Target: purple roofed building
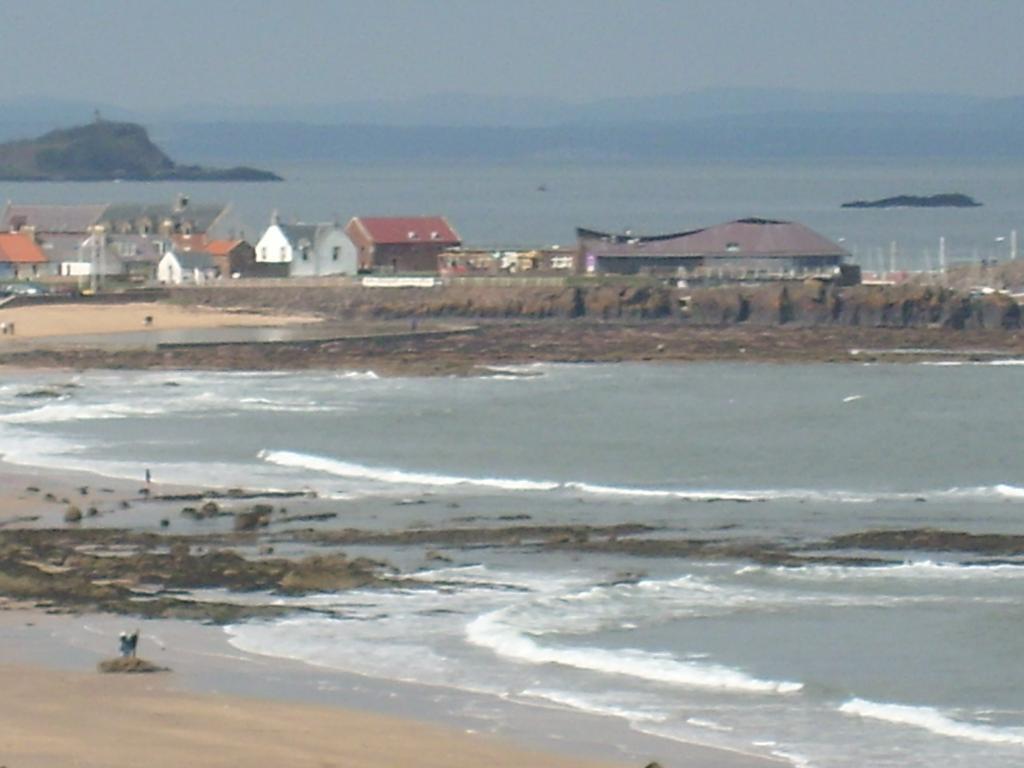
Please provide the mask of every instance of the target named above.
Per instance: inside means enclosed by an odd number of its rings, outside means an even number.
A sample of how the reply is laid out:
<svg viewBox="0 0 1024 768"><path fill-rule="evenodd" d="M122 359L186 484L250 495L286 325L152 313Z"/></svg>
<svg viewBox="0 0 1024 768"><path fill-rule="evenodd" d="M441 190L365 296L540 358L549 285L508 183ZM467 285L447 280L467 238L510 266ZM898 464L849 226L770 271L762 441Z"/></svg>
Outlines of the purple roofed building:
<svg viewBox="0 0 1024 768"><path fill-rule="evenodd" d="M799 223L756 218L747 218L701 229L664 235L636 236L631 233L615 234L577 228L579 251L577 271L582 273L655 274L688 277L713 274L740 279L839 274L850 255L843 247Z"/></svg>

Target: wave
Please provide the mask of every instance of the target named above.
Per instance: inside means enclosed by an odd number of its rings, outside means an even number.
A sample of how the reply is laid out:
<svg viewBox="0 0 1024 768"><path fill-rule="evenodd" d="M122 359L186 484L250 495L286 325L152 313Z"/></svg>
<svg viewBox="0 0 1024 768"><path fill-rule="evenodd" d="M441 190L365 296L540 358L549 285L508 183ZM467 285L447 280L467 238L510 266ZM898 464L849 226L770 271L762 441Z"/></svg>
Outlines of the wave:
<svg viewBox="0 0 1024 768"><path fill-rule="evenodd" d="M340 409L335 407L321 405L311 401L301 402L293 402L277 400L263 397L245 397L231 402L247 410L279 412L311 413L320 412L334 412Z"/></svg>
<svg viewBox="0 0 1024 768"><path fill-rule="evenodd" d="M1002 563L987 565L924 560L907 562L894 565L874 566L815 565L796 567L768 567L757 565L746 566L737 570L736 575L762 572L789 579L826 580L865 580L893 578L903 580L913 579L922 580L996 580L1024 578L1024 564Z"/></svg>
<svg viewBox="0 0 1024 768"><path fill-rule="evenodd" d="M1024 360L1017 358L1007 358L1003 359L979 360L941 361L922 361L918 364L922 366L933 367L965 367L969 366L1006 367L1020 366L1024 364Z"/></svg>
<svg viewBox="0 0 1024 768"><path fill-rule="evenodd" d="M614 717L624 719L631 723L665 723L669 718L668 714L663 712L657 712L633 710L612 704L607 704L587 696L560 691L537 689L523 689L517 696L539 700L590 714Z"/></svg>
<svg viewBox="0 0 1024 768"><path fill-rule="evenodd" d="M314 455L287 451L270 451L260 451L259 457L266 462L288 467L311 470L346 478L385 483L421 485L436 487L467 486L493 488L516 491L546 491L558 489L559 483L521 479L497 478L478 478L409 471L392 468L367 466Z"/></svg>
<svg viewBox="0 0 1024 768"><path fill-rule="evenodd" d="M163 408L154 408L113 403L84 405L75 403L52 403L35 409L0 415L0 421L12 424L43 424L87 420L120 419L160 415L167 411Z"/></svg>
<svg viewBox="0 0 1024 768"><path fill-rule="evenodd" d="M791 694L803 689L802 683L762 680L725 666L681 661L669 655L646 652L634 649L609 650L590 647L545 647L513 629L500 619L503 611L499 610L479 617L466 626L466 640L479 647L486 648L503 657L536 665L556 664L604 674L624 676L662 684L674 684L683 687L751 694Z"/></svg>
<svg viewBox="0 0 1024 768"><path fill-rule="evenodd" d="M380 376L370 369L366 371L347 371L337 374L336 378L348 380L365 380L374 381L379 380Z"/></svg>
<svg viewBox="0 0 1024 768"><path fill-rule="evenodd" d="M606 485L580 481L561 481L542 479L463 476L368 465L323 456L292 451L268 449L257 454L262 461L288 467L315 471L355 480L365 480L378 483L444 487L467 486L513 491L565 491L581 494L614 498L658 499L698 502L733 502L742 503L788 501L807 503L858 504L901 501L956 500L1024 500L1024 488L1007 484L911 492L901 491L868 492L848 490L819 490L802 488L756 489L693 489Z"/></svg>
<svg viewBox="0 0 1024 768"><path fill-rule="evenodd" d="M874 702L856 698L841 705L838 710L845 714L883 721L894 724L921 728L938 735L975 742L994 744L1008 744L1024 746L1024 733L1019 729L1005 729L982 725L978 725L956 720L934 708Z"/></svg>

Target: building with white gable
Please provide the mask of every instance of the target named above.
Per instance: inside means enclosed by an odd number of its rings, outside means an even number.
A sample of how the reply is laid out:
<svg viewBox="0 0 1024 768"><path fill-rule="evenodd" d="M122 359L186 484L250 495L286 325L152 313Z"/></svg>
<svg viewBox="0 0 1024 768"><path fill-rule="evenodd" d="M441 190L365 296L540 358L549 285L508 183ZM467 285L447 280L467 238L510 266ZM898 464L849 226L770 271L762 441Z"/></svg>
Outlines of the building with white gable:
<svg viewBox="0 0 1024 768"><path fill-rule="evenodd" d="M282 272L292 277L331 275L354 275L358 269L356 248L352 241L341 227L335 224L283 224L273 221L255 246L255 265L282 265Z"/></svg>

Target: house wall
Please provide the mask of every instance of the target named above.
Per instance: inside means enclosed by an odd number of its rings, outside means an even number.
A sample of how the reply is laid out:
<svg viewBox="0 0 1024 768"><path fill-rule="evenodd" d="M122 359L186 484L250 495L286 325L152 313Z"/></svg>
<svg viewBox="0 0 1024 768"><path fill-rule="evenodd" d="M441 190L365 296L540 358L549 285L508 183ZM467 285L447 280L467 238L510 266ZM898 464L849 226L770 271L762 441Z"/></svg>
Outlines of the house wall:
<svg viewBox="0 0 1024 768"><path fill-rule="evenodd" d="M0 277L11 279L31 279L46 276L56 276L56 271L55 267L47 263L41 263L31 264L4 262L0 264Z"/></svg>
<svg viewBox="0 0 1024 768"><path fill-rule="evenodd" d="M357 247L341 228L322 230L313 247L305 254L294 253L290 271L290 276L301 277L324 275L351 275L358 271Z"/></svg>
<svg viewBox="0 0 1024 768"><path fill-rule="evenodd" d="M271 225L260 238L255 247L255 263L281 263L290 264L293 259L293 249L281 229L276 225Z"/></svg>
<svg viewBox="0 0 1024 768"><path fill-rule="evenodd" d="M242 276L251 273L255 260L255 249L249 242L242 242L229 252L227 262L222 269L222 275L229 277L238 274Z"/></svg>
<svg viewBox="0 0 1024 768"><path fill-rule="evenodd" d="M181 266L172 252L168 252L161 258L157 268L157 278L159 282L169 284L182 284L183 275Z"/></svg>
<svg viewBox="0 0 1024 768"><path fill-rule="evenodd" d="M77 257L73 260L65 261L58 264L57 274L64 276L87 276L93 274L93 262L95 257L96 274L103 277L118 276L125 272L124 263L118 252L118 243L105 243L103 247L95 251L91 237L78 248Z"/></svg>
<svg viewBox="0 0 1024 768"><path fill-rule="evenodd" d="M386 273L425 272L436 273L438 266L438 258L449 245L417 242L417 243L388 244L376 245L372 250L370 261L372 270ZM365 266L366 262L361 259L361 264Z"/></svg>

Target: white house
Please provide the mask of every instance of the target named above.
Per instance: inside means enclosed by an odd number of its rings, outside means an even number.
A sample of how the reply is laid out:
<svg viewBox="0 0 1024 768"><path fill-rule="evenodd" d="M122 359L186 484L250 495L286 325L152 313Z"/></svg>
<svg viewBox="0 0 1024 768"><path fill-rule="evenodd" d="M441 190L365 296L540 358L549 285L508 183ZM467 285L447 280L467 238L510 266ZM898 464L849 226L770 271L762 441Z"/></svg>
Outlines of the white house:
<svg viewBox="0 0 1024 768"><path fill-rule="evenodd" d="M160 283L179 285L184 284L202 284L218 277L218 269L212 256L208 253L199 251L177 252L173 250L167 250L159 261L157 269L157 276Z"/></svg>
<svg viewBox="0 0 1024 768"><path fill-rule="evenodd" d="M356 247L340 226L333 224L281 224L274 221L256 244L256 264L287 264L288 276L348 275L355 274L358 268Z"/></svg>

